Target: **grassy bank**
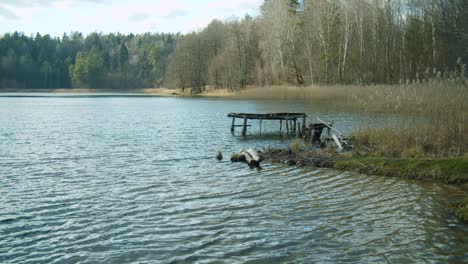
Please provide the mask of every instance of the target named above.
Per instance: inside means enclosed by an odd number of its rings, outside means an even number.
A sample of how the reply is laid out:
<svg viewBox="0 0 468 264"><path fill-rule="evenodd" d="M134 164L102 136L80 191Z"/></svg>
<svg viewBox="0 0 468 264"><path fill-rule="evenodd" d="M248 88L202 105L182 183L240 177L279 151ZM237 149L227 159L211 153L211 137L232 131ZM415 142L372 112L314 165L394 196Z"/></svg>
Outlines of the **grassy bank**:
<svg viewBox="0 0 468 264"><path fill-rule="evenodd" d="M466 195L464 199L451 205L450 208L453 213L458 217L463 220L463 221L468 222L468 195Z"/></svg>
<svg viewBox="0 0 468 264"><path fill-rule="evenodd" d="M347 170L368 174L382 175L396 177L400 177L425 181L429 181L460 185L468 183L468 158L461 157L459 158L435 159L411 159L395 158L373 157L358 157L353 156L349 157L342 157L337 159L334 167L338 169Z"/></svg>

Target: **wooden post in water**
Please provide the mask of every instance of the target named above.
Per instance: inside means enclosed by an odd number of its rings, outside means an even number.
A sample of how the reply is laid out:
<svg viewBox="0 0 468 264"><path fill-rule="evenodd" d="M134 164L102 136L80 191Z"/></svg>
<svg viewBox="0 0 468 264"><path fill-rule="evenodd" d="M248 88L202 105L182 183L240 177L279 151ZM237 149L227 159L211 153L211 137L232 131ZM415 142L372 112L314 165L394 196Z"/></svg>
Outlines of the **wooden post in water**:
<svg viewBox="0 0 468 264"><path fill-rule="evenodd" d="M315 133L315 129L311 129L309 143L312 144L314 143L313 140Z"/></svg>
<svg viewBox="0 0 468 264"><path fill-rule="evenodd" d="M262 119L260 119L260 136L262 133Z"/></svg>
<svg viewBox="0 0 468 264"><path fill-rule="evenodd" d="M245 136L247 131L247 115L245 115L244 118L243 128L242 132L242 136Z"/></svg>
<svg viewBox="0 0 468 264"><path fill-rule="evenodd" d="M293 121L293 135L297 135L297 128L296 130L297 121L295 118Z"/></svg>
<svg viewBox="0 0 468 264"><path fill-rule="evenodd" d="M301 126L301 122L298 122L298 124L297 128L298 128L297 132L297 136L300 138L302 138Z"/></svg>
<svg viewBox="0 0 468 264"><path fill-rule="evenodd" d="M280 120L280 132L282 132L282 120Z"/></svg>
<svg viewBox="0 0 468 264"><path fill-rule="evenodd" d="M234 132L235 126L235 119L237 118L233 117L232 120L231 132Z"/></svg>
<svg viewBox="0 0 468 264"><path fill-rule="evenodd" d="M302 118L303 119L302 122L302 132L303 134L306 129L306 115L304 114Z"/></svg>
<svg viewBox="0 0 468 264"><path fill-rule="evenodd" d="M285 119L286 125L286 130L288 137L290 132L289 129L289 116L286 116L286 121Z"/></svg>

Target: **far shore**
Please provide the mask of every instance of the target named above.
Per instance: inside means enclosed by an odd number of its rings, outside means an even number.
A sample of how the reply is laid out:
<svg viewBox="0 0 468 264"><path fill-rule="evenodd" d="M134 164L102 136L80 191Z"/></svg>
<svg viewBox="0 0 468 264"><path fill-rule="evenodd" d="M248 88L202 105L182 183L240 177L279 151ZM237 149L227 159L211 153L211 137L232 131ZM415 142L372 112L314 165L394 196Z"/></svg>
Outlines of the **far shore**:
<svg viewBox="0 0 468 264"><path fill-rule="evenodd" d="M142 94L158 96L167 97L191 97L191 89L189 88L183 90L181 89L154 88L132 89L100 89L80 88L58 89L45 89L41 88L35 89L7 89L0 89L0 94L3 93L61 93L65 94L80 93L121 93ZM229 91L228 89L214 89L208 88L202 94L196 95L202 97L233 97L234 93Z"/></svg>

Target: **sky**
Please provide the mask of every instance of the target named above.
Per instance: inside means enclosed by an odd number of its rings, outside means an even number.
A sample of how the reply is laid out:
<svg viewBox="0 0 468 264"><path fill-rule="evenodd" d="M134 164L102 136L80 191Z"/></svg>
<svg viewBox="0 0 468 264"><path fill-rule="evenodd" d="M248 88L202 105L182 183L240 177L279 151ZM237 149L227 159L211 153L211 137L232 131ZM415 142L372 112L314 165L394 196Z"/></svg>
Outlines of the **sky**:
<svg viewBox="0 0 468 264"><path fill-rule="evenodd" d="M93 32L134 34L148 32L156 32L187 33L201 29L214 19L225 20L242 17L246 14L257 15L264 0L125 0L0 0L0 34L17 31L30 35L37 32L54 36L61 36L65 33L77 31L87 34Z"/></svg>

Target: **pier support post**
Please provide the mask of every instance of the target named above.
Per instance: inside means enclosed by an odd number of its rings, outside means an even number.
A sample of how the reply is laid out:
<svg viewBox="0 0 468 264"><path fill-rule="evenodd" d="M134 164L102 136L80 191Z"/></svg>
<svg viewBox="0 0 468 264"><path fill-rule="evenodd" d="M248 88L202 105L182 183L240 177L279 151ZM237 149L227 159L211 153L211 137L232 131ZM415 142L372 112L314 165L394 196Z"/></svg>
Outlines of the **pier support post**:
<svg viewBox="0 0 468 264"><path fill-rule="evenodd" d="M280 120L280 132L282 132L282 120Z"/></svg>
<svg viewBox="0 0 468 264"><path fill-rule="evenodd" d="M297 137L302 138L301 126L301 122L298 122L297 131Z"/></svg>
<svg viewBox="0 0 468 264"><path fill-rule="evenodd" d="M289 137L290 132L289 129L290 131L289 126L289 116L286 116L286 121L285 119L286 125L286 132Z"/></svg>
<svg viewBox="0 0 468 264"><path fill-rule="evenodd" d="M242 132L242 136L245 136L247 131L247 115L245 115L244 118L243 128Z"/></svg>
<svg viewBox="0 0 468 264"><path fill-rule="evenodd" d="M310 144L312 144L315 142L313 141L315 134L315 129L311 129L309 141Z"/></svg>
<svg viewBox="0 0 468 264"><path fill-rule="evenodd" d="M262 133L262 119L260 119L260 136Z"/></svg>
<svg viewBox="0 0 468 264"><path fill-rule="evenodd" d="M235 119L237 118L233 117L232 119L231 132L234 132L235 126Z"/></svg>
<svg viewBox="0 0 468 264"><path fill-rule="evenodd" d="M304 134L304 132L306 128L306 115L304 114L302 118L303 119L302 122L302 131Z"/></svg>
<svg viewBox="0 0 468 264"><path fill-rule="evenodd" d="M293 135L297 135L297 126L296 128L297 124L297 120L295 118L293 121Z"/></svg>

